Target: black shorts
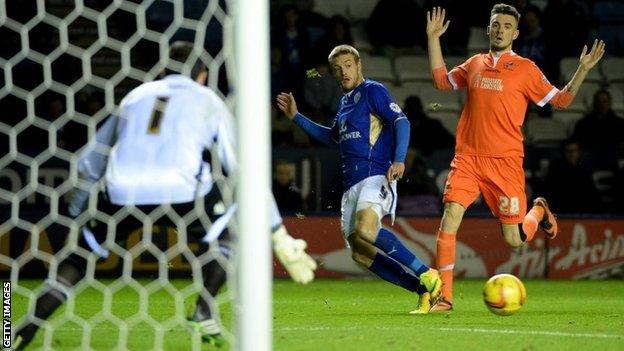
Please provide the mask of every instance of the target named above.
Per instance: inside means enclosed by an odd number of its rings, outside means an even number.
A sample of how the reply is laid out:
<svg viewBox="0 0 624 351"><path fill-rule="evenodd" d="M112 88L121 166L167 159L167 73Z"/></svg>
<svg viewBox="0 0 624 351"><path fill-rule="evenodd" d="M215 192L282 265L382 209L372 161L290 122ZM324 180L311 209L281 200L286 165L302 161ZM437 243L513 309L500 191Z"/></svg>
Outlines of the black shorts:
<svg viewBox="0 0 624 351"><path fill-rule="evenodd" d="M209 193L202 199L198 199L194 202L165 205L149 205L123 206L112 204L105 194L100 194L97 205L98 211L104 215L91 219L80 229L78 243L80 247L97 254L101 257L106 257L108 253L104 244L110 231L114 237L114 242L123 247L130 234L134 231L143 227L143 219L150 217L153 226L161 226L174 228L180 233L186 231L188 241L201 242L213 223L225 213L226 209L220 192L216 184ZM229 247L231 236L226 227L218 236L219 245ZM109 225L108 220L111 216L117 219Z"/></svg>

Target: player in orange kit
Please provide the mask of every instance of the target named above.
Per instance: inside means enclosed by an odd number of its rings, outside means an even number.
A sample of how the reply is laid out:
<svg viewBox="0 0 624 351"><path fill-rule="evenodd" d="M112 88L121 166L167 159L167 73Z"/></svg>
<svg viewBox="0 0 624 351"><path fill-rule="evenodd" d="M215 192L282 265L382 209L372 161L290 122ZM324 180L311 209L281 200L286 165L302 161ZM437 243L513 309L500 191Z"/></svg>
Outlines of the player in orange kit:
<svg viewBox="0 0 624 351"><path fill-rule="evenodd" d="M439 37L448 29L449 21L445 21L445 10L438 7L427 13L427 28L429 59L435 87L441 90L467 89L467 98L457 128L455 156L445 186L443 199L444 211L437 237L437 265L443 277L442 298L432 302L426 294L421 295L419 308L414 313L452 310L452 289L456 234L466 209L481 193L493 214L500 220L504 239L511 247L517 247L532 239L538 227L542 228L549 240L557 235L557 223L544 198L539 197L534 200L532 208L527 212L523 163L523 140L521 128L529 100L541 107L548 103L557 108L566 108L573 100L583 80L604 54L604 42L595 40L589 54L585 45L580 56L578 69L568 84L560 90L553 86L531 60L519 56L512 51L512 43L518 36L519 13L512 5L498 4L493 7L487 32L490 42L489 53L475 55L449 72L444 64Z"/></svg>

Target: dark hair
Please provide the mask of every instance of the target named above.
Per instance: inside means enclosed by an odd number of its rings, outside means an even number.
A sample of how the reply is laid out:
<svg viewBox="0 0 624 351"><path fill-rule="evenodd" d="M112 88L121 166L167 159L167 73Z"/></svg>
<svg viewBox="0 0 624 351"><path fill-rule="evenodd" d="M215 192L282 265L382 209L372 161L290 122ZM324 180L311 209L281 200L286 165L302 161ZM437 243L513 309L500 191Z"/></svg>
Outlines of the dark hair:
<svg viewBox="0 0 624 351"><path fill-rule="evenodd" d="M405 100L403 109L405 114L410 118L419 119L425 115L422 103L422 101L419 96L415 95L409 95Z"/></svg>
<svg viewBox="0 0 624 351"><path fill-rule="evenodd" d="M575 138L574 137L570 137L570 138L565 139L561 142L560 147L561 154L562 153L564 153L567 146L575 144L580 146L580 145L579 141Z"/></svg>
<svg viewBox="0 0 624 351"><path fill-rule="evenodd" d="M611 93L607 90L603 88L602 88L600 89L599 89L594 93L593 98L594 103L600 95L606 95L610 98L608 99L611 100Z"/></svg>
<svg viewBox="0 0 624 351"><path fill-rule="evenodd" d="M493 16L496 14L502 14L509 15L513 16L516 20L518 23L520 19L520 14L514 6L502 3L501 3L494 5L491 11L491 16Z"/></svg>
<svg viewBox="0 0 624 351"><path fill-rule="evenodd" d="M178 64L187 65L191 65L191 69L190 74L191 78L196 78L200 72L206 69L204 64L200 58L193 55L194 44L186 41L176 41L170 44L169 55L170 60L177 61ZM165 70L165 74L177 74L184 73L184 67L178 68L169 67Z"/></svg>
<svg viewBox="0 0 624 351"><path fill-rule="evenodd" d="M353 42L351 31L351 26L348 20L344 17L340 15L334 15L329 19L329 23L328 27L330 40L334 40L336 46L337 45L342 44L346 44L351 45ZM334 30L339 25L343 26L344 32L345 37L339 42L335 42L335 41L340 39L336 38Z"/></svg>

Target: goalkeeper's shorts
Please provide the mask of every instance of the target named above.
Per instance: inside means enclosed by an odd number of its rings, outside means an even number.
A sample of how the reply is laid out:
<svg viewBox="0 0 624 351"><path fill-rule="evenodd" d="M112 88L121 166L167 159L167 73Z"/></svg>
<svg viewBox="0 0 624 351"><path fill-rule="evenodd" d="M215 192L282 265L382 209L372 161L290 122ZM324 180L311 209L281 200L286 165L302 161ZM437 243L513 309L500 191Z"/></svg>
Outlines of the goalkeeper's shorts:
<svg viewBox="0 0 624 351"><path fill-rule="evenodd" d="M138 205L130 210L124 210L124 206L112 204L104 194L99 195L97 207L98 211L118 220L110 224L110 232L114 234L114 242L123 247L129 236L132 232L143 227L142 217L149 216L154 226L161 226L175 228L178 232L187 231L189 242L195 241L200 243L208 230L210 225L226 212L218 186L213 188L205 197L194 202L167 205L159 210L159 205ZM101 218L95 218L88 221L86 225L81 228L81 234L78 245L83 248L94 253L102 258L107 258L109 253L105 243L109 229L109 223ZM219 246L229 246L232 237L226 227L218 237ZM136 216L138 212L146 215Z"/></svg>

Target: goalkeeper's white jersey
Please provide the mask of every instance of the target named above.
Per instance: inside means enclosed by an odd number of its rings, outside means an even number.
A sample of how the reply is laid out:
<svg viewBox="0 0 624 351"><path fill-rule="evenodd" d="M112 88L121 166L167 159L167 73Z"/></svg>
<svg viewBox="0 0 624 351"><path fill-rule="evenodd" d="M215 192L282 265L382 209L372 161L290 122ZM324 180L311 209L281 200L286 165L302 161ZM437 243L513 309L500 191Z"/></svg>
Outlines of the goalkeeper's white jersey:
<svg viewBox="0 0 624 351"><path fill-rule="evenodd" d="M145 83L133 90L121 101L119 117L112 116L98 131L97 142L112 146L108 160L97 153L87 152L80 159L79 170L98 180L104 172L105 185L111 202L118 205L136 204L141 205L189 202L208 193L213 185L210 165L202 160L202 154L205 148L218 153L223 169L231 173L235 167L233 118L224 102L211 90L182 75L170 75L161 80ZM219 147L213 150L214 142Z"/></svg>

